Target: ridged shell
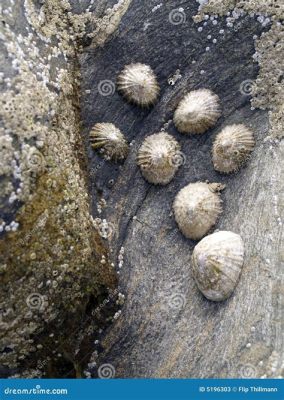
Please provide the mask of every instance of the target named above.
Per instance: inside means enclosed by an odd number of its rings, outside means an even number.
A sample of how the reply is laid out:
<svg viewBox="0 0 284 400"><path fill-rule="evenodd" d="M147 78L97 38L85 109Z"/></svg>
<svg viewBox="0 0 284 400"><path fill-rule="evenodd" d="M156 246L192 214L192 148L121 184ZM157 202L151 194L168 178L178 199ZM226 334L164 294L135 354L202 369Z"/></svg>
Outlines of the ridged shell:
<svg viewBox="0 0 284 400"><path fill-rule="evenodd" d="M200 134L203 133L215 125L221 114L221 109L219 97L210 90L208 89L201 89L197 90L194 90L188 93L180 102L174 114L174 122L177 129L182 133Z"/></svg>
<svg viewBox="0 0 284 400"><path fill-rule="evenodd" d="M182 154L180 151L180 145L173 137L165 132L160 132L147 137L142 144L138 152L137 162L141 169L141 173L148 182L155 184L160 184L165 185L171 181L182 162Z"/></svg>
<svg viewBox="0 0 284 400"><path fill-rule="evenodd" d="M242 239L238 234L228 231L220 231L207 236L198 243L194 249L192 256L192 263L193 275L198 287L205 297L214 301L221 301L227 299L233 292L238 282L244 261L244 245Z"/></svg>
<svg viewBox="0 0 284 400"><path fill-rule="evenodd" d="M129 146L123 134L114 124L110 123L96 123L92 129L89 136L92 148L96 149L100 148L101 152L105 159L117 161L125 159L128 153Z"/></svg>
<svg viewBox="0 0 284 400"><path fill-rule="evenodd" d="M224 173L228 173L236 171L246 162L255 145L254 137L252 131L243 124L235 124L226 127L217 135L213 145L212 154L212 158L215 170Z"/></svg>
<svg viewBox="0 0 284 400"><path fill-rule="evenodd" d="M127 65L119 75L117 81L117 86L119 91L131 102L143 107L146 107L152 104L157 100L160 90L155 74L151 68L147 65L139 63Z"/></svg>
<svg viewBox="0 0 284 400"><path fill-rule="evenodd" d="M222 210L222 201L217 191L224 189L224 186L217 184L210 184L203 182L196 182L188 185L181 189L174 200L173 208L176 221L182 233L188 238L195 240L199 239L205 235L215 224Z"/></svg>

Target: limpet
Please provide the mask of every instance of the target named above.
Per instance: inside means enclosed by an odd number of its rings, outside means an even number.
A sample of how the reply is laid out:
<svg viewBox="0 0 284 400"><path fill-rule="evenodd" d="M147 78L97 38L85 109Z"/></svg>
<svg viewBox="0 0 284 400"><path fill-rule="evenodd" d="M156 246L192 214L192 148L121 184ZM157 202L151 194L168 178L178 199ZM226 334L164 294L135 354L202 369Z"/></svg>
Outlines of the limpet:
<svg viewBox="0 0 284 400"><path fill-rule="evenodd" d="M201 182L197 182L195 183L190 183L179 191L174 201L173 208L176 221L182 233L188 238L195 240L199 239L202 237L215 225L218 218L222 211L222 201L218 192L225 188L221 184Z"/></svg>
<svg viewBox="0 0 284 400"><path fill-rule="evenodd" d="M154 134L147 137L142 144L138 152L137 162L141 169L141 173L148 182L155 184L160 184L165 185L171 181L178 169L184 162L184 155L181 153L179 144L172 136L165 132L162 132Z"/></svg>
<svg viewBox="0 0 284 400"><path fill-rule="evenodd" d="M192 269L194 278L199 289L207 299L215 301L221 301L227 299L233 292L238 282L242 269L244 261L244 244L242 238L238 234L228 231L219 231L205 237L195 246L192 256Z"/></svg>
<svg viewBox="0 0 284 400"><path fill-rule="evenodd" d="M221 114L221 109L219 97L209 89L197 89L199 90L194 90L185 95L179 104L174 114L174 122L177 129L182 133L200 134L203 133L215 125Z"/></svg>
<svg viewBox="0 0 284 400"><path fill-rule="evenodd" d="M107 160L113 159L111 160L117 161L125 159L127 155L129 150L129 146L123 134L114 124L110 123L96 123L91 131L89 135L92 148L96 149L100 148L103 155Z"/></svg>
<svg viewBox="0 0 284 400"><path fill-rule="evenodd" d="M158 84L156 76L150 66L144 64L138 63L134 63L126 66L119 75L117 81L117 86L119 91L125 96L127 100L136 104L142 107L146 107L152 105L157 100L160 90L159 84Z"/></svg>
<svg viewBox="0 0 284 400"><path fill-rule="evenodd" d="M213 145L212 154L212 158L215 170L224 173L236 172L247 160L255 145L254 137L252 131L243 124L235 124L227 126L217 135Z"/></svg>

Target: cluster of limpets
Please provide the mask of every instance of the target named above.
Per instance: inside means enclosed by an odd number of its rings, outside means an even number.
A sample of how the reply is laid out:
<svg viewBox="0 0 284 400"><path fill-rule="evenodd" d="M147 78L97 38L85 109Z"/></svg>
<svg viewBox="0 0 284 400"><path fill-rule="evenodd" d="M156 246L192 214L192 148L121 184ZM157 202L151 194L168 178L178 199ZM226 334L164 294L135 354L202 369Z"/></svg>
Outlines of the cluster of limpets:
<svg viewBox="0 0 284 400"><path fill-rule="evenodd" d="M206 298L215 301L221 301L227 299L233 292L238 282L244 261L244 243L238 234L228 231L216 232L204 237L215 225L222 212L222 200L220 194L225 186L219 183L197 182L190 183L181 189L175 198L173 205L174 217L179 228L185 237L194 240L202 240L195 246L192 256L192 269L196 284ZM146 138L138 151L137 162L143 176L148 182L157 185L166 185L172 180L184 160L180 145L174 137L163 131L151 135ZM183 97L174 113L173 121L178 131L183 134L203 134L209 129L215 126L222 113L219 97L209 89L200 89L191 91ZM238 171L248 159L255 145L254 135L248 127L242 124L228 125L216 136L212 149L212 158L214 169L221 173L228 174ZM160 89L155 73L148 65L138 63L127 65L119 75L117 81L118 91L130 102L141 107L148 107L152 105L158 100ZM117 161L124 160L127 156L129 149L128 143L123 133L111 123L98 123L92 129L90 133L91 146L95 149L99 149L106 159Z"/></svg>

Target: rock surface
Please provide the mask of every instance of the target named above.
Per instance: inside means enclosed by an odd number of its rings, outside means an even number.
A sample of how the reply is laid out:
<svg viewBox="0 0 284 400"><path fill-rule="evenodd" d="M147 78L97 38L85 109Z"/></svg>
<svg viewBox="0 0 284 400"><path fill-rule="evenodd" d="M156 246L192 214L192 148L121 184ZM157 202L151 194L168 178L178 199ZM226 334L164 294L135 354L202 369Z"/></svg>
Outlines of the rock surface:
<svg viewBox="0 0 284 400"><path fill-rule="evenodd" d="M240 17L237 29L228 27L224 18L219 17L216 24L209 20L206 26L194 23L192 17L197 14L198 3L186 1L173 1L162 3L133 0L119 27L118 32L100 49L87 48L80 57L82 80L81 112L92 179L93 210L96 214L96 203L102 198L107 202L102 215L113 227L110 243L110 251L114 259L119 256L120 248L124 247L124 261L119 273L119 285L127 300L120 317L104 337L98 365L108 363L112 365L116 377L249 377L278 374L281 369L281 350L284 344L281 323L283 312L283 228L280 221L283 210L283 174L279 160L283 159L283 143L265 140L269 133L268 112L251 108L250 97L243 87L257 78L258 68L252 57L255 51L253 36L267 29L253 18ZM204 181L226 183L226 188L221 195L224 202L224 211L215 229L232 231L241 234L246 246L245 265L238 285L232 297L224 302L216 304L205 299L196 287L191 272L190 257L196 242L184 238L177 228L173 218L172 205L176 193L189 182ZM165 187L153 186L144 180L136 164L137 151L145 137L164 128L180 142L184 156L184 163L171 183ZM221 99L223 113L216 126L203 135L189 136L179 134L172 123L173 113L179 101L188 90L204 87L213 90ZM248 163L238 173L226 176L215 173L212 164L210 150L216 135L226 124L245 123L255 131L256 147ZM117 74L130 62L142 62L150 65L157 75L161 88L161 99L155 107L144 110L129 104L114 90ZM131 143L131 154L122 166L105 161L88 146L88 132L96 122L112 122L121 129ZM108 90L102 94L101 86L104 80ZM272 358L276 369L271 372ZM173 9L177 14L174 20Z"/></svg>
<svg viewBox="0 0 284 400"><path fill-rule="evenodd" d="M101 331L112 319L117 307L116 274L108 259L103 231L96 230L91 216L85 153L80 134L78 72L76 54L80 50L83 40L91 41L93 32L101 45L115 28L127 5L127 1L122 1L115 9L111 7L105 17L107 2L97 2L94 8L89 3L74 7L66 0L48 0L44 2L29 0L22 1L4 0L0 6L1 24L0 33L1 58L0 139L0 288L0 360L2 376L38 377L42 375L49 377L81 377L94 349L94 343Z"/></svg>
<svg viewBox="0 0 284 400"><path fill-rule="evenodd" d="M223 17L192 21L198 10L198 3L184 0L167 2L132 0L69 1L65 0L2 0L0 8L2 23L0 29L0 118L0 278L1 376L46 377L101 376L103 364L110 364L105 373L118 377L246 377L283 375L283 331L281 323L283 312L283 173L280 161L283 157L283 142L271 139L268 134L282 131L283 111L281 107L281 45L283 26L276 23L282 8L274 10L273 29L257 20L257 16L241 15L234 27ZM246 245L246 260L239 284L231 298L219 305L207 301L198 290L192 277L190 261L195 242L184 238L173 221L172 204L176 193L188 182L205 181L224 183L227 187L221 194L225 208L216 228L240 233ZM137 151L145 137L163 129L173 135L182 146L183 164L170 184L164 187L150 185L144 180L136 163ZM203 87L213 90L221 99L223 113L215 128L200 136L187 136L178 133L172 123L173 113L180 100L188 90ZM257 145L248 163L236 174L224 176L214 172L210 152L214 137L225 125L245 122L255 133ZM115 89L117 74L130 62L147 63L154 69L161 87L161 98L155 107L142 110L125 102ZM124 163L117 164L105 160L90 147L89 130L98 122L111 122L121 129L131 144L129 156ZM253 106L273 107L273 113L251 108L250 99L254 79L269 77L254 99ZM245 11L268 12L270 2L265 0L253 5L253 1L246 2ZM222 14L236 6L237 1L222 1ZM260 70L252 59L257 41ZM113 266L117 266L119 283L117 287ZM260 34L266 30L264 43Z"/></svg>

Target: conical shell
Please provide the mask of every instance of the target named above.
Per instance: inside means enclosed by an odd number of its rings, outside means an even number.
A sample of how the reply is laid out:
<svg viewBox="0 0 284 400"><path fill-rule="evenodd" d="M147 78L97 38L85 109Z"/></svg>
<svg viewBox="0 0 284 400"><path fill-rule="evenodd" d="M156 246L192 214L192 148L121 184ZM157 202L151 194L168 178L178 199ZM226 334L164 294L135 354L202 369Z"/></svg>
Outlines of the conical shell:
<svg viewBox="0 0 284 400"><path fill-rule="evenodd" d="M210 90L206 89L200 89L198 90L194 90L190 92L182 99L177 108L174 115L174 122L177 129L182 133L200 134L203 133L215 125L221 114L221 109L219 97Z"/></svg>
<svg viewBox="0 0 284 400"><path fill-rule="evenodd" d="M198 243L194 249L192 256L192 263L193 275L198 287L205 297L214 301L221 301L227 299L233 292L238 282L244 261L244 243L239 235L229 231L220 231L207 236Z"/></svg>
<svg viewBox="0 0 284 400"><path fill-rule="evenodd" d="M101 152L105 159L117 161L125 159L128 153L129 146L122 132L111 123L96 123L92 129L89 136L90 138L91 146L95 149L101 148Z"/></svg>
<svg viewBox="0 0 284 400"><path fill-rule="evenodd" d="M183 155L180 150L180 145L172 136L164 132L160 132L147 137L138 151L137 162L141 169L141 173L148 182L155 184L160 184L165 185L171 181L179 167L183 162Z"/></svg>
<svg viewBox="0 0 284 400"><path fill-rule="evenodd" d="M216 223L218 217L222 211L222 201L218 192L220 190L224 188L222 185L216 184L210 184L203 182L198 182L189 184L179 191L174 201L173 207L174 211L175 219L182 233L188 238L195 240L199 239L205 235Z"/></svg>
<svg viewBox="0 0 284 400"><path fill-rule="evenodd" d="M146 107L152 104L157 100L160 90L155 74L151 68L147 65L139 63L127 65L119 75L117 81L117 86L119 91L131 102L143 107Z"/></svg>
<svg viewBox="0 0 284 400"><path fill-rule="evenodd" d="M242 124L235 124L226 127L218 134L214 142L212 152L212 158L215 170L224 173L230 173L238 170L248 158L255 145L255 142L252 131Z"/></svg>

